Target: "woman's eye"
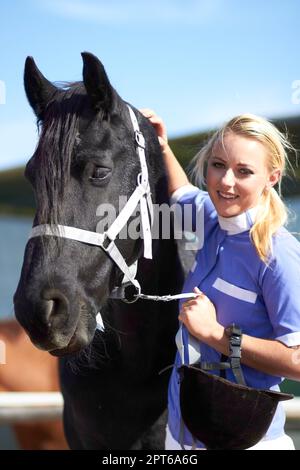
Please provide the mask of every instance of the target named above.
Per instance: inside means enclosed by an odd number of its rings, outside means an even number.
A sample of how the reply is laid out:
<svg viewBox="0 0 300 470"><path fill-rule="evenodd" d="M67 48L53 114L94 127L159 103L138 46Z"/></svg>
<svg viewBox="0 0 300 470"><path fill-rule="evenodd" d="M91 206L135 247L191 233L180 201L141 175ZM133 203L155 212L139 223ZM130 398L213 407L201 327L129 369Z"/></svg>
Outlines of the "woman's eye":
<svg viewBox="0 0 300 470"><path fill-rule="evenodd" d="M91 180L96 181L96 180L100 181L106 179L111 173L111 169L102 167L95 167L92 175L90 178Z"/></svg>
<svg viewBox="0 0 300 470"><path fill-rule="evenodd" d="M254 173L249 169L245 168L241 168L240 171L243 175L249 175Z"/></svg>
<svg viewBox="0 0 300 470"><path fill-rule="evenodd" d="M213 162L212 165L213 167L218 168L223 168L224 166L224 164L220 162Z"/></svg>

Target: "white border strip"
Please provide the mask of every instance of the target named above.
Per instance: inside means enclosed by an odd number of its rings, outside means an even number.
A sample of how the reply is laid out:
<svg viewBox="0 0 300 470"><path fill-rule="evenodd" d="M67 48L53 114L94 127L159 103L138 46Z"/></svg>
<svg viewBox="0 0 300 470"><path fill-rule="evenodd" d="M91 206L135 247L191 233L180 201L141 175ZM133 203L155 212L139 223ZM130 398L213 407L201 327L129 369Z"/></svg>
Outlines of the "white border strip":
<svg viewBox="0 0 300 470"><path fill-rule="evenodd" d="M221 278L217 278L214 283L213 287L222 292L228 295L238 299L241 300L251 303L255 303L257 298L257 294L254 292L244 289L241 288L229 283Z"/></svg>

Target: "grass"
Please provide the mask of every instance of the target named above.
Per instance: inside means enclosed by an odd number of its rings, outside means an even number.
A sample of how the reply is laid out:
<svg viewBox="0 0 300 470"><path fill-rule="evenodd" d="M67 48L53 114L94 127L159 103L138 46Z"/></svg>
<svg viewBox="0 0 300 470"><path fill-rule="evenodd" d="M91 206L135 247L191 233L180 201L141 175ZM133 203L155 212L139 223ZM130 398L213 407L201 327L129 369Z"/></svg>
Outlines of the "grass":
<svg viewBox="0 0 300 470"><path fill-rule="evenodd" d="M0 213L4 214L23 215L31 215L34 213L35 203L33 192L31 187L24 176L24 168L22 167L17 168L0 172Z"/></svg>

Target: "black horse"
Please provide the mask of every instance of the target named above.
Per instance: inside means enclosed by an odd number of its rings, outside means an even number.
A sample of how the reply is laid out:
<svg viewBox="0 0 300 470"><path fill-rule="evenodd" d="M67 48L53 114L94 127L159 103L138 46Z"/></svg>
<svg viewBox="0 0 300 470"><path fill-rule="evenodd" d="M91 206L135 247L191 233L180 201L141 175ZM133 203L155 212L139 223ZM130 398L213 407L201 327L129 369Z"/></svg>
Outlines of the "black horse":
<svg viewBox="0 0 300 470"><path fill-rule="evenodd" d="M109 297L114 287L120 285L123 273L103 249L88 243L51 236L35 236L28 241L20 280L14 299L16 317L25 329L36 346L60 357L60 376L65 405L64 410L65 433L70 447L74 449L164 449L168 373L158 373L174 361L175 349L174 339L177 327L177 303L152 302L140 299L130 304ZM32 58L27 58L25 68L25 88L28 99L38 119L40 138L33 157L28 162L25 173L34 188L37 206L34 226L45 224L55 228L58 224L95 232L99 219L96 208L106 202L118 208L120 195L129 197L135 189L141 168L136 149L136 143L127 105L111 86L101 62L93 54L83 53L83 81L58 87L47 80L37 68ZM153 240L153 260L142 258L143 240L117 237L116 244L129 266L138 259L137 277L144 293L161 295L180 292L183 278L173 238ZM153 203L160 204L168 202L165 171L158 141L153 126L133 107L146 142L146 158ZM96 315L101 311L105 331L96 330Z"/></svg>

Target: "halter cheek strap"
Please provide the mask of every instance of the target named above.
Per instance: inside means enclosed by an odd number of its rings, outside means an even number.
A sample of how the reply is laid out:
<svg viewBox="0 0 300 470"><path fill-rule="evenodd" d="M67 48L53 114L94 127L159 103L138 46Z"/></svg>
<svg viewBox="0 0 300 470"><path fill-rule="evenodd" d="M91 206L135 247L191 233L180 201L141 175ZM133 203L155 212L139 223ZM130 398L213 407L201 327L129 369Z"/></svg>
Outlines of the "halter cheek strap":
<svg viewBox="0 0 300 470"><path fill-rule="evenodd" d="M139 128L138 122L134 113L130 106L127 104L134 132L137 152L139 158L141 169L137 179L137 186L127 202L107 231L103 233L98 233L72 227L61 225L54 227L46 224L35 226L32 230L30 238L40 236L55 236L69 239L98 246L106 252L124 274L124 281L129 282L134 285L139 294L141 290L139 282L135 279L137 267L134 265L130 268L116 245L115 240L135 210L138 204L140 204L141 225L144 244L144 257L152 259L152 245L151 228L153 221L153 207L149 183L148 172L145 155L145 140Z"/></svg>
<svg viewBox="0 0 300 470"><path fill-rule="evenodd" d="M145 139L139 128L139 125L136 117L131 107L127 105L135 134L136 147L141 167L141 172L138 176L138 185L134 193L141 187L142 189L139 199L140 207L141 221L144 244L144 257L152 260L152 242L151 229L153 222L153 205L150 191L148 170L145 155ZM148 219L150 214L150 220Z"/></svg>
<svg viewBox="0 0 300 470"><path fill-rule="evenodd" d="M152 260L152 238L151 229L153 222L153 206L150 189L148 171L145 154L145 140L143 135L140 130L138 122L134 112L131 107L127 105L135 137L136 149L137 155L140 163L141 171L138 175L136 188L129 198L127 202L107 231L103 233L99 233L63 225L52 226L47 224L44 224L33 227L29 238L41 236L55 236L93 245L98 246L108 255L124 274L122 286L114 288L111 294L112 298L121 299L128 302L125 293L125 289L128 284L134 285L135 293L130 301L135 301L139 298L158 301L169 301L181 298L194 298L198 294L191 293L172 295L159 296L145 295L141 293L141 287L136 278L137 268L137 261L129 266L117 247L115 243L116 238L126 224L138 205L140 205L141 226L144 246L144 257Z"/></svg>

